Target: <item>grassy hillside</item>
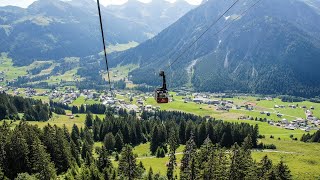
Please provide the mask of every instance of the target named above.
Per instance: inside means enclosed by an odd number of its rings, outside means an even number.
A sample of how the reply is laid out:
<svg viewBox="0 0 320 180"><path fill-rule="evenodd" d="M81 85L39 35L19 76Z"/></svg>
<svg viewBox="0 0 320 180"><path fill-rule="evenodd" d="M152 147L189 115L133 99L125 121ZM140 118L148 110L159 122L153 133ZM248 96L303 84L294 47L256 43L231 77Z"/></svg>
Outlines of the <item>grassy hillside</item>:
<svg viewBox="0 0 320 180"><path fill-rule="evenodd" d="M231 109L230 112L224 111L217 111L215 106L211 105L197 104L190 102L185 104L182 98L173 93L174 102L167 104L156 104L152 98L147 99L146 104L150 104L156 106L160 106L162 110L177 110L192 113L203 116L209 115L218 119L222 119L226 121L238 123L244 122L253 125L258 124L260 134L266 137L260 141L266 144L274 144L278 148L275 150L270 150L258 151L254 150L252 152L254 159L258 161L265 155L272 159L274 164L279 162L282 159L289 167L292 172L294 179L315 179L320 177L320 173L318 169L320 161L318 154L320 150L320 144L314 143L304 143L299 141L301 137L305 132L301 130L287 130L276 126L272 126L265 122L250 120L238 120L238 116L251 116L259 118L265 118L269 119L280 120L275 114L277 112L283 113L285 118L289 120L293 120L298 117L305 117L304 111L300 106L315 107L314 115L319 116L320 104L304 101L306 102L294 103L299 105L299 108L293 109L287 107L282 109L274 108L274 105L285 105L287 106L293 103L280 102L282 101L279 99L273 99L272 101L264 100L257 101L257 97L242 97L228 98L228 100L232 100L235 104L240 106L245 104L250 103L255 105L253 111ZM134 153L138 155L138 161L142 161L147 170L152 166L154 173L158 172L165 176L166 172L166 164L168 161L168 157L162 158L156 158L152 156L149 150L150 143L142 144L134 148ZM67 116L54 114L53 118L47 122L31 122L29 123L43 127L48 124L55 124L59 126L65 125L70 131L74 123L79 127L84 127L85 114L78 114L79 117L75 117L75 119L71 119ZM79 106L82 104L89 104L98 103L91 100L86 101L81 95L73 104ZM177 161L179 167L184 146L180 146L177 151ZM272 113L270 116L258 113L261 111L268 111ZM13 124L11 124L12 127L16 126L19 122L6 121ZM298 141L293 140L290 138L291 134L294 138L298 138ZM118 98L127 99L123 96L118 96ZM104 117L104 115L99 115L100 119ZM270 138L271 134L275 138ZM101 143L97 145L101 146Z"/></svg>

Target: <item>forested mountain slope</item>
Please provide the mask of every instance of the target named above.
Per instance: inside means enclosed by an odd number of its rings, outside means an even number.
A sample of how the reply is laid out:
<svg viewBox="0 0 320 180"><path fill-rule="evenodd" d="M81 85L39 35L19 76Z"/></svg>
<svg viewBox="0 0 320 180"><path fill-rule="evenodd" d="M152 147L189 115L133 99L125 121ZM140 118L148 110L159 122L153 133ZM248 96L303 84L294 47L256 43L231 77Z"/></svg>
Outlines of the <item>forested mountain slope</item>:
<svg viewBox="0 0 320 180"><path fill-rule="evenodd" d="M244 15L241 14L257 0L242 0L233 8L203 37L190 49L171 67L167 69L169 62L173 61L213 22L234 2L230 0L224 1L210 0L187 14L178 21L163 31L159 35L136 47L125 52L114 54L112 58L114 63L138 63L140 68L132 72L134 83L147 83L153 85L159 84L157 79L156 72L162 69L167 71L172 86L181 86L191 81L195 90L206 91L239 91L244 92L289 94L303 96L314 96L319 94L320 90L319 81L320 73L317 69L320 64L320 19L319 12L306 1L290 0L274 0L262 1ZM221 32L217 33L232 21L233 23Z"/></svg>
<svg viewBox="0 0 320 180"><path fill-rule="evenodd" d="M97 54L102 51L100 28L97 7L95 1L89 0L74 0L70 1L50 0L37 0L26 9L10 6L4 7L0 7L0 52L7 52L13 60L15 65L28 65L37 60L57 60L66 57L83 57ZM130 3L120 6L102 7L102 11L105 28L106 38L107 45L126 44L130 42L134 42L141 43L146 40L155 35L160 31L175 21L194 6L187 4L173 3L161 3L161 6L156 3L144 4L137 1L130 1ZM135 16L129 13L141 13L139 7L149 14L148 18L141 16ZM150 14L154 9L158 9L157 13ZM137 7L131 10L126 7Z"/></svg>

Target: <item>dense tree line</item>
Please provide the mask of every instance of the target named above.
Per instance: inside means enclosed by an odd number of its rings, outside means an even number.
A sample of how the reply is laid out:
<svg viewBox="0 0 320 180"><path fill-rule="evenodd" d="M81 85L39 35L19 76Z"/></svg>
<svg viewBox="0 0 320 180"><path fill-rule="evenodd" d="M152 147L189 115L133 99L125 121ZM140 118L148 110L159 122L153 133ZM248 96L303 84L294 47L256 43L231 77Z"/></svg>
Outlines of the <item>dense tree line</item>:
<svg viewBox="0 0 320 180"><path fill-rule="evenodd" d="M67 104L58 102L53 102L55 101L50 100L49 105L50 103L50 107L56 108L57 107L61 108L65 110L71 110L71 109Z"/></svg>
<svg viewBox="0 0 320 180"><path fill-rule="evenodd" d="M304 142L316 142L320 143L320 130L318 130L318 131L311 135L310 133L304 134L303 135L300 140Z"/></svg>
<svg viewBox="0 0 320 180"><path fill-rule="evenodd" d="M12 82L9 83L10 86L21 87L28 87L29 84L26 83L33 82L42 81L47 80L50 76L51 78L51 76L47 74L45 75L41 75L33 77L29 78L31 77L25 76L19 76L16 81ZM44 83L42 82L41 82L42 84Z"/></svg>
<svg viewBox="0 0 320 180"><path fill-rule="evenodd" d="M153 174L152 168L146 173L142 163L137 162L137 156L133 154L132 146L149 141L151 142L150 152L154 147L160 153L169 154L169 160L167 167L167 179L171 180L177 177L174 172L177 167L175 153L179 143L186 144L181 163L180 170L180 179L291 179L290 169L281 161L278 165L273 165L271 160L265 157L258 163L253 160L249 150L257 144L258 127L242 124L227 123L220 121L200 119L193 115L175 112L162 112L160 116L155 116L151 119L151 114L147 113L147 120L139 120L134 115L125 112L115 115L108 108L106 117L102 120L97 116L87 112L84 129L73 125L71 134L66 127L61 127L48 125L41 129L36 126L29 125L24 121L12 129L5 121L0 128L0 179L53 179L62 174L65 179L93 179L97 180L110 179L155 179L166 178L158 174ZM113 167L109 156L115 151L121 152L119 156L115 158L118 163L117 168ZM94 141L102 141L104 146L94 149ZM183 117L188 117L193 120L184 120ZM98 156L92 156L95 150ZM169 117L174 119L159 119Z"/></svg>
<svg viewBox="0 0 320 180"><path fill-rule="evenodd" d="M114 88L117 89L122 89L122 90L126 88L126 84L124 79L122 80L120 80L113 83Z"/></svg>
<svg viewBox="0 0 320 180"><path fill-rule="evenodd" d="M221 121L217 121L212 119L208 121L204 118L190 114L178 112L169 112L161 111L154 114L145 112L143 116L147 120L138 120L135 116L128 114L124 114L119 117L109 116L102 120L98 117L93 118L89 113L86 118L86 126L93 129L94 139L96 141L104 141L106 147L110 150L120 150L121 144L129 144L136 145L145 142L150 141L151 144L150 149L151 153L156 155L158 151L168 152L167 146L169 138L168 135L172 129L176 132L174 135L178 143L185 144L186 140L190 138L192 132L195 136L195 142L198 148L208 136L212 142L220 144L223 147L230 147L235 143L241 144L247 136L250 136L254 148L258 147L257 141L259 134L258 126L252 126L246 123L230 123Z"/></svg>
<svg viewBox="0 0 320 180"><path fill-rule="evenodd" d="M15 119L19 120L20 118L18 113L24 113L24 115L23 119L33 121L48 121L51 115L51 112L48 105L47 104L43 104L42 101L28 98L25 98L17 96L13 96L2 93L0 93L0 120L5 119Z"/></svg>
<svg viewBox="0 0 320 180"><path fill-rule="evenodd" d="M43 70L48 69L51 65L51 63L44 63L46 64L42 64L30 70L28 70L28 74L29 73L33 75L37 75L38 74Z"/></svg>
<svg viewBox="0 0 320 180"><path fill-rule="evenodd" d="M282 101L283 102L301 102L307 100L305 98L292 96L286 95L282 95L284 96L279 96L279 97Z"/></svg>
<svg viewBox="0 0 320 180"><path fill-rule="evenodd" d="M86 105L85 110L86 108L85 112L90 112L94 114L105 114L105 113L107 109L105 105L101 104L94 104L90 105Z"/></svg>

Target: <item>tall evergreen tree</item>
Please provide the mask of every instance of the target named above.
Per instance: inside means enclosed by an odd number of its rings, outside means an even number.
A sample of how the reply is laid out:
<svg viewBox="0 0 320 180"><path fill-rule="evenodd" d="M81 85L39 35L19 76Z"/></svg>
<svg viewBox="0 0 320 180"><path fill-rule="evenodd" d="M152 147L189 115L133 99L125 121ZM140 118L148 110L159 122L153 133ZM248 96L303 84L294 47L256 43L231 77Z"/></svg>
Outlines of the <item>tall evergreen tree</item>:
<svg viewBox="0 0 320 180"><path fill-rule="evenodd" d="M186 131L185 133L186 129L186 124L185 120L181 120L180 122L179 129L179 136L180 142L181 144L185 144L186 142L185 135Z"/></svg>
<svg viewBox="0 0 320 180"><path fill-rule="evenodd" d="M41 141L37 138L35 138L34 141L31 146L31 152L30 150L31 156L31 160L30 160L32 167L32 172L35 173L37 178L41 180L45 180L56 179L56 171L54 165L51 161L50 159L50 155L45 151L45 147L42 145Z"/></svg>
<svg viewBox="0 0 320 180"><path fill-rule="evenodd" d="M159 133L160 135L157 124L156 126L154 126L151 137L150 148L151 153L154 154L155 154L155 153L157 150L159 146Z"/></svg>
<svg viewBox="0 0 320 180"><path fill-rule="evenodd" d="M269 159L267 155L265 155L262 159L259 164L258 173L258 177L261 179L266 179L268 175L269 175L272 170L273 165L272 164L272 160Z"/></svg>
<svg viewBox="0 0 320 180"><path fill-rule="evenodd" d="M79 113L84 114L86 111L84 105L81 105L80 108Z"/></svg>
<svg viewBox="0 0 320 180"><path fill-rule="evenodd" d="M154 179L153 176L153 170L151 166L148 172L147 180L153 180Z"/></svg>
<svg viewBox="0 0 320 180"><path fill-rule="evenodd" d="M6 153L6 163L4 168L6 174L8 178L13 179L17 176L17 174L24 172L28 172L30 166L30 162L28 157L29 155L29 150L28 145L26 141L21 132L17 129L16 128L9 139L8 143L5 149Z"/></svg>
<svg viewBox="0 0 320 180"><path fill-rule="evenodd" d="M85 160L87 165L90 165L92 157L92 146L85 140L83 143L81 153L82 160L83 159Z"/></svg>
<svg viewBox="0 0 320 180"><path fill-rule="evenodd" d="M176 164L176 158L175 153L178 146L178 140L177 140L175 132L173 128L172 128L169 135L169 139L168 141L170 150L169 151L169 162L167 168L167 177L169 180L173 180L174 178L174 171Z"/></svg>
<svg viewBox="0 0 320 180"><path fill-rule="evenodd" d="M106 148L104 147L103 146L100 152L99 151L99 156L97 161L97 165L98 169L102 172L105 168L107 168L111 167L111 162L108 156L108 152Z"/></svg>
<svg viewBox="0 0 320 180"><path fill-rule="evenodd" d="M129 180L132 180L141 177L141 171L136 163L136 157L133 153L132 148L130 145L126 145L123 149L120 155L119 165L118 168L120 178L125 178Z"/></svg>
<svg viewBox="0 0 320 180"><path fill-rule="evenodd" d="M183 179L193 180L196 179L197 172L196 165L196 146L193 133L191 133L190 139L187 141L186 145L181 162L180 171L180 178Z"/></svg>
<svg viewBox="0 0 320 180"><path fill-rule="evenodd" d="M249 151L247 150L251 151L250 150L253 146L251 137L249 136L247 136L244 140L244 142L242 143L242 147L245 151Z"/></svg>
<svg viewBox="0 0 320 180"><path fill-rule="evenodd" d="M202 122L200 125L198 132L198 147L200 147L203 142L204 142L208 135L207 132L206 122Z"/></svg>
<svg viewBox="0 0 320 180"><path fill-rule="evenodd" d="M71 138L75 145L77 149L77 151L81 151L80 150L81 145L80 132L78 127L75 123L72 128L71 134Z"/></svg>
<svg viewBox="0 0 320 180"><path fill-rule="evenodd" d="M122 150L124 142L123 144L123 137L121 131L119 130L116 135L115 138L115 149L119 152Z"/></svg>
<svg viewBox="0 0 320 180"><path fill-rule="evenodd" d="M104 146L107 150L112 151L114 150L115 146L115 138L113 134L112 133L108 133L108 135L107 133L104 139Z"/></svg>
<svg viewBox="0 0 320 180"><path fill-rule="evenodd" d="M89 128L91 128L93 124L93 116L91 112L87 112L85 123L85 126Z"/></svg>
<svg viewBox="0 0 320 180"><path fill-rule="evenodd" d="M72 109L72 114L78 114L79 112L79 110L77 106L73 106Z"/></svg>
<svg viewBox="0 0 320 180"><path fill-rule="evenodd" d="M277 175L277 179L282 180L291 180L292 178L291 172L287 165L281 160L277 166L276 164L275 171Z"/></svg>
<svg viewBox="0 0 320 180"><path fill-rule="evenodd" d="M232 147L231 152L231 157L230 174L229 179L243 179L248 175L252 175L253 160L252 161L250 150L245 150L242 148L241 148L236 144Z"/></svg>

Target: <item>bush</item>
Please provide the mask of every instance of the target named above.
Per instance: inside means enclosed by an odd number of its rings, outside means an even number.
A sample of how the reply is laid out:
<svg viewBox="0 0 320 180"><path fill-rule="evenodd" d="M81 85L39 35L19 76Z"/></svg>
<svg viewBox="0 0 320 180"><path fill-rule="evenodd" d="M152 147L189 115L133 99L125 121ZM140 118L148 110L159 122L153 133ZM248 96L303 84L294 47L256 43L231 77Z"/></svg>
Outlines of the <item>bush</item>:
<svg viewBox="0 0 320 180"><path fill-rule="evenodd" d="M290 138L292 139L294 137L291 133Z"/></svg>
<svg viewBox="0 0 320 180"><path fill-rule="evenodd" d="M276 146L273 144L265 144L264 146L263 144L263 149L276 149Z"/></svg>
<svg viewBox="0 0 320 180"><path fill-rule="evenodd" d="M272 139L274 139L274 136L272 135L269 137Z"/></svg>
<svg viewBox="0 0 320 180"><path fill-rule="evenodd" d="M259 135L258 138L260 139L264 139L265 137L265 135Z"/></svg>
<svg viewBox="0 0 320 180"><path fill-rule="evenodd" d="M156 156L157 158L161 158L165 157L165 150L161 147L162 148L158 147L156 152Z"/></svg>

